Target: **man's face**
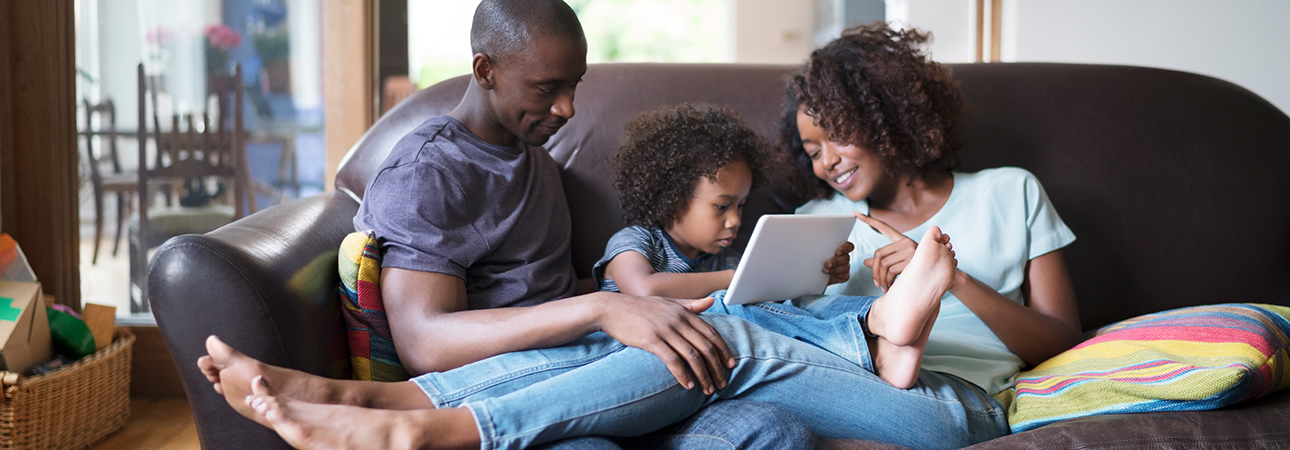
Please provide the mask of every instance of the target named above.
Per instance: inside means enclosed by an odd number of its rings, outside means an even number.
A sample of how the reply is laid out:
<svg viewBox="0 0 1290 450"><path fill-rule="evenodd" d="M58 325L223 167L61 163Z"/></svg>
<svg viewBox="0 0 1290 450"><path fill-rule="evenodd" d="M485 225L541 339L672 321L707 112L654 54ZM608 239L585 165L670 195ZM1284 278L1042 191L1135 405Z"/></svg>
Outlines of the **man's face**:
<svg viewBox="0 0 1290 450"><path fill-rule="evenodd" d="M511 56L502 61L494 63L493 109L499 124L520 140L532 146L544 145L574 114L573 102L576 88L586 70L586 43L571 40L540 36L535 39L529 52Z"/></svg>

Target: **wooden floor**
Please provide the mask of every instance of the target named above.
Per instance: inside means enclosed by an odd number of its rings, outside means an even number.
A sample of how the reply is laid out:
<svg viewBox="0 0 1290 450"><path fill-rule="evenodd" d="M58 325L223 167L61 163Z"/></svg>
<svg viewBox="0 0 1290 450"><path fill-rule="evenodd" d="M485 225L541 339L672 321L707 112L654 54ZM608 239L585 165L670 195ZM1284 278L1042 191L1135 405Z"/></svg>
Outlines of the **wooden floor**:
<svg viewBox="0 0 1290 450"><path fill-rule="evenodd" d="M131 416L123 429L109 436L103 441L93 446L90 450L136 450L200 450L194 421L186 398L177 398L131 398Z"/></svg>

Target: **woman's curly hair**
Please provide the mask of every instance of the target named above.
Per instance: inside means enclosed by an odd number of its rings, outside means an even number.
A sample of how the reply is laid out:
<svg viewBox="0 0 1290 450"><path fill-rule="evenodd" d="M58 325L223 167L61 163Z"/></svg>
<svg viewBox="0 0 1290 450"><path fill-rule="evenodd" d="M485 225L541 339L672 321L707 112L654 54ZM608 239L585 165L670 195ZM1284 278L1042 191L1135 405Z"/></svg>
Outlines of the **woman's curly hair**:
<svg viewBox="0 0 1290 450"><path fill-rule="evenodd" d="M743 123L737 114L728 108L701 104L683 104L678 106L643 113L627 123L624 143L610 162L617 174L614 186L618 189L626 220L631 225L666 227L674 224L686 210L695 193L696 186L701 177L714 181L719 169L734 161L743 161L751 170L753 187L765 184L768 167L767 145L764 140Z"/></svg>
<svg viewBox="0 0 1290 450"><path fill-rule="evenodd" d="M958 166L958 152L962 145L956 129L967 109L956 82L947 68L931 60L920 48L931 40L931 35L917 30L895 31L882 22L845 29L839 38L814 51L805 65L788 83L780 130L780 156L790 170L787 176L795 193L804 199L827 198L833 191L828 184L814 176L810 158L803 149L796 123L797 112L802 106L834 142L860 146L877 153L889 175L919 179L929 172L950 170Z"/></svg>

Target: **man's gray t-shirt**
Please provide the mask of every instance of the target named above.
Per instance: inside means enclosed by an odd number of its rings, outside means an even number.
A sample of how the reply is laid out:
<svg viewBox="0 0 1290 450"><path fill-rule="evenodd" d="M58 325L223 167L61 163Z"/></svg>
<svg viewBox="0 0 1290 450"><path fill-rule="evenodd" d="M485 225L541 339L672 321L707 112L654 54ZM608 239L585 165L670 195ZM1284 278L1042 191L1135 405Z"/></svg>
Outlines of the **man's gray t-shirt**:
<svg viewBox="0 0 1290 450"><path fill-rule="evenodd" d="M462 123L446 115L428 120L399 141L370 182L353 225L358 230L373 230L381 242L382 266L451 275L465 280L469 309L532 305L575 294L576 280L570 257L571 222L556 163L544 149L523 144L509 148L492 145L472 134Z"/></svg>

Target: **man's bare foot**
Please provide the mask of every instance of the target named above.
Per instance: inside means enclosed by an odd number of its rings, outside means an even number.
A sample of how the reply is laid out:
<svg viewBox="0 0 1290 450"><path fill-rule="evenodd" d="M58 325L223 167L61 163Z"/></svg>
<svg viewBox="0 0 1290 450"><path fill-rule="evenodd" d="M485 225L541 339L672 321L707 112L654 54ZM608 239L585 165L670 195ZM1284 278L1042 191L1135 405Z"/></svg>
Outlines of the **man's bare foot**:
<svg viewBox="0 0 1290 450"><path fill-rule="evenodd" d="M209 336L206 342L208 355L198 359L198 366L206 377L211 381L216 392L224 396L234 409L249 417L252 413L246 409L244 398L251 393L251 380L260 377L277 388L278 395L312 403L323 403L395 409L414 409L435 407L426 395L413 382L385 383L330 379L295 370L265 364L234 349L215 336Z"/></svg>
<svg viewBox="0 0 1290 450"><path fill-rule="evenodd" d="M885 338L893 344L899 346L911 345L923 335L924 329L939 307L940 300L952 283L957 263L948 235L943 234L938 227L932 226L925 234L909 263L886 294L876 300L869 313L867 322L871 332Z"/></svg>
<svg viewBox="0 0 1290 450"><path fill-rule="evenodd" d="M907 346L896 346L884 338L880 337L868 339L874 371L880 378L892 385L901 389L907 389L913 386L917 381L920 373L922 357L939 308L937 304L937 312L933 312L919 339Z"/></svg>
<svg viewBox="0 0 1290 450"><path fill-rule="evenodd" d="M870 332L880 337L872 343L871 352L875 365L875 372L884 380L899 388L910 388L917 380L922 356L931 330L939 311L941 299L952 283L957 263L948 235L943 234L938 227L932 226L924 235L908 265L885 295L876 300L870 310L867 321Z"/></svg>
<svg viewBox="0 0 1290 450"><path fill-rule="evenodd" d="M263 377L255 377L251 382L252 394L245 397L244 404L253 413L248 417L272 429L290 445L300 449L336 449L389 448L393 449L436 448L451 449L480 447L480 438L472 414L464 408L399 411L305 402L290 399L275 393Z"/></svg>

